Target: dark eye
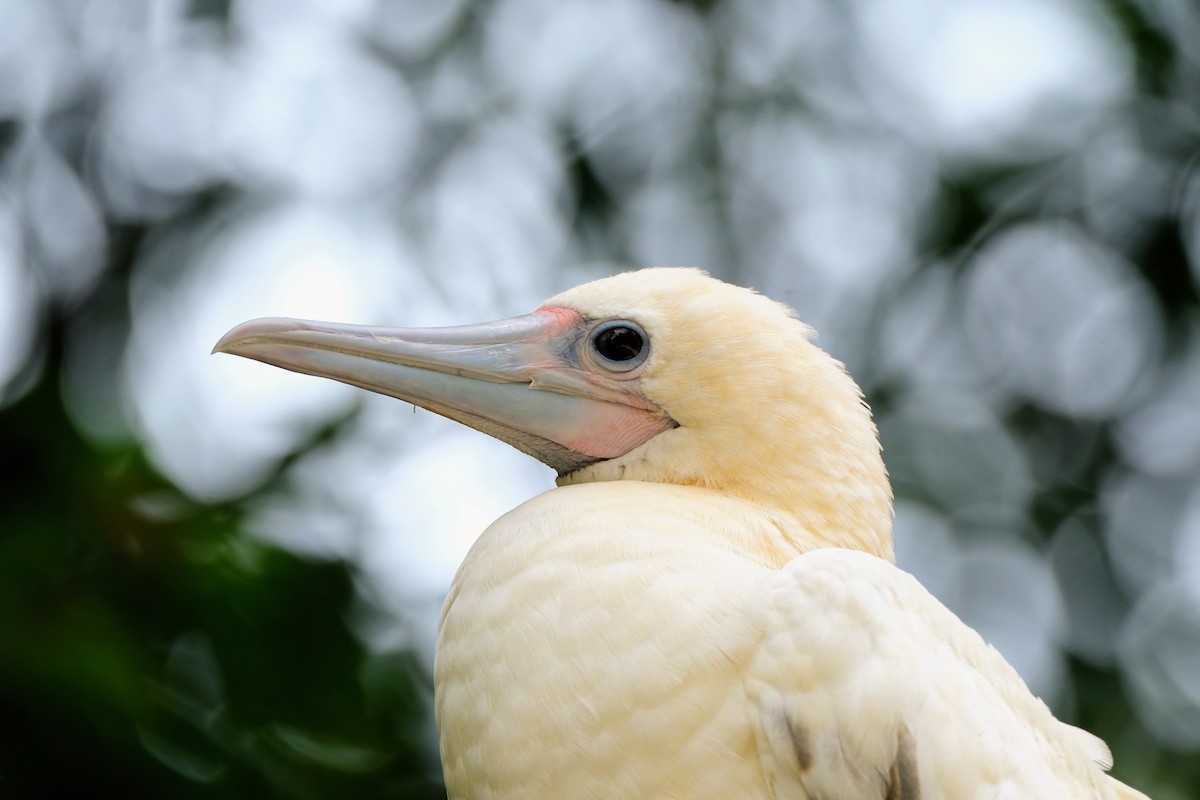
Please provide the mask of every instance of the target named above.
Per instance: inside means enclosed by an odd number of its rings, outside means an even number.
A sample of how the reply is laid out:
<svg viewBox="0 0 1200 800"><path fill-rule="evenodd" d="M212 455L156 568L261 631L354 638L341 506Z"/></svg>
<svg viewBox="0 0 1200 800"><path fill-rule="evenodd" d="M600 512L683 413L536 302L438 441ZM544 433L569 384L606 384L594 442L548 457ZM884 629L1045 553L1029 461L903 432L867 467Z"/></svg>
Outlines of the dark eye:
<svg viewBox="0 0 1200 800"><path fill-rule="evenodd" d="M645 361L648 351L648 339L639 325L626 320L618 320L605 323L597 327L591 335L591 346L602 359L604 367L610 370L623 372L631 370Z"/></svg>
<svg viewBox="0 0 1200 800"><path fill-rule="evenodd" d="M627 361L637 357L645 344L639 333L631 328L625 327L612 327L600 332L594 339L594 345L599 353L606 358L615 361Z"/></svg>

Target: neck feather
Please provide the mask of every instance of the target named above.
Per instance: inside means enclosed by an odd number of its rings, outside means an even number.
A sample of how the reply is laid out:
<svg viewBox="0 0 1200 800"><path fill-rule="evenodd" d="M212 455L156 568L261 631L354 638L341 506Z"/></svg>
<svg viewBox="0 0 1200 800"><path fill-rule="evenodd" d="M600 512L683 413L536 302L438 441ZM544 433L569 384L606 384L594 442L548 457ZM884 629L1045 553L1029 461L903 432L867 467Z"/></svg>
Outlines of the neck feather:
<svg viewBox="0 0 1200 800"><path fill-rule="evenodd" d="M632 480L702 486L755 504L770 518L792 549L779 555L785 561L804 552L823 547L841 547L862 550L892 561L892 492L881 455L877 432L858 388L837 362L808 343L794 379L775 373L772 383L776 390L761 386L762 392L740 391L737 398L724 398L720 424L680 422L680 427L666 432L623 457L599 463L560 479L561 485L608 480Z"/></svg>

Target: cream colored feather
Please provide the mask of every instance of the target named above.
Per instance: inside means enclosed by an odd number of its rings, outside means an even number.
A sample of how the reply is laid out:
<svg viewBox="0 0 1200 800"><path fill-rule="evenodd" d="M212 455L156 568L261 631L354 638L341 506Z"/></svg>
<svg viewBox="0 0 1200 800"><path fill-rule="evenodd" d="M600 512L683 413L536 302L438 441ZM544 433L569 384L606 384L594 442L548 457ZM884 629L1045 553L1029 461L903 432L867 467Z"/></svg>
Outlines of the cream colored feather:
<svg viewBox="0 0 1200 800"><path fill-rule="evenodd" d="M566 292L529 315L493 323L436 330L390 329L277 319L251 321L226 334L216 349L401 397L501 438L560 470L559 487L510 512L485 531L461 567L444 606L436 662L436 704L446 782L453 800L570 800L574 798L992 800L1023 798L1135 799L1143 796L1105 775L1112 758L1102 741L1056 720L1001 657L892 562L891 491L870 413L844 368L812 344L809 331L781 305L693 270L654 269L607 278Z"/></svg>
<svg viewBox="0 0 1200 800"><path fill-rule="evenodd" d="M562 480L563 486L528 502L488 528L460 570L444 608L437 659L436 694L447 785L453 798L979 798L1142 798L1104 773L1112 761L1101 740L1057 721L1005 661L913 579L891 564L890 491L869 413L842 367L809 343L809 332L783 308L753 293L683 270L647 270L583 286L545 304L576 309L589 318L623 317L640 321L657 348L642 380L645 392L681 424L624 457L600 463Z"/></svg>

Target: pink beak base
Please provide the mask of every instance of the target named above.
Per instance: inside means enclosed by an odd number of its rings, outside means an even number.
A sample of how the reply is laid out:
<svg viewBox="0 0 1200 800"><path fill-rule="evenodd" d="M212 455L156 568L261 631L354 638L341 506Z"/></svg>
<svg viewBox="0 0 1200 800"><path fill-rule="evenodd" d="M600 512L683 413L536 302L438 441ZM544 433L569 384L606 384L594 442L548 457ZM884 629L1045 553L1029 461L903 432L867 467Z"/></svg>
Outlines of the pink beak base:
<svg viewBox="0 0 1200 800"><path fill-rule="evenodd" d="M217 344L213 352L231 353L301 373L325 377L404 400L492 435L535 457L564 474L598 461L620 457L676 423L638 392L638 381L615 381L583 365L577 352L588 325L578 312L562 308L544 308L520 317L475 325L428 329L388 328L274 318L256 319L233 328Z"/></svg>

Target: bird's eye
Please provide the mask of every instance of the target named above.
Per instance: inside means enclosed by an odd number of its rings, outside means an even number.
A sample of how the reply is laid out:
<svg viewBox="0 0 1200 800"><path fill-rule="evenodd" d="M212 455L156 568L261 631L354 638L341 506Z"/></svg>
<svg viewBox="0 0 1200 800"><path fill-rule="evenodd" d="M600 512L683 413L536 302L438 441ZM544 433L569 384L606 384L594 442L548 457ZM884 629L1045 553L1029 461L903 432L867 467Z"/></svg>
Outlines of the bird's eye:
<svg viewBox="0 0 1200 800"><path fill-rule="evenodd" d="M645 361L649 351L648 338L640 326L628 320L616 320L601 324L592 333L590 339L592 349L599 355L603 366L610 371L624 372L632 370Z"/></svg>
<svg viewBox="0 0 1200 800"><path fill-rule="evenodd" d="M631 328L621 326L608 328L597 335L594 340L594 345L599 353L606 358L613 361L628 361L637 357L645 344L639 333Z"/></svg>

